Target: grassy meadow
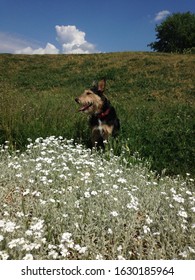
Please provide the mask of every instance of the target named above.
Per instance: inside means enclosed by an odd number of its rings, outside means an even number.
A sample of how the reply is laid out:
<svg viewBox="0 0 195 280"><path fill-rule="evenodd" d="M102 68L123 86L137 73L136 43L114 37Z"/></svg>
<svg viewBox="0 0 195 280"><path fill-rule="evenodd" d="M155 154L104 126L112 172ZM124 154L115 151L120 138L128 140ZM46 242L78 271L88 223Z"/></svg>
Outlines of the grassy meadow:
<svg viewBox="0 0 195 280"><path fill-rule="evenodd" d="M0 145L9 140L11 147L18 149L23 149L27 142L27 138L34 140L38 137L46 137L51 135L62 136L68 139L72 138L88 146L90 135L87 124L87 119L85 115L77 112L78 108L74 100L83 90L91 85L92 81L105 77L107 81L107 95L115 107L121 121L121 131L118 143L115 144L116 153L120 153L122 145L127 145L132 153L139 152L140 156L149 160L153 169L159 172L166 170L168 174L179 174L194 173L193 164L195 155L194 130L195 103L194 86L195 76L194 72L195 60L194 55L159 54L153 53L113 53L109 54L77 55L47 55L43 56L7 55L0 55Z"/></svg>
<svg viewBox="0 0 195 280"><path fill-rule="evenodd" d="M98 259L136 259L195 259L195 201L194 178L195 139L194 135L195 123L194 71L195 56L188 54L184 55L152 53L119 53L84 55L14 55L0 54L0 259ZM86 115L78 112L78 107L74 99L86 88L91 86L92 81L103 77L107 78L107 87L106 94L115 107L121 122L121 131L118 138L108 142L104 153L89 149L90 133L88 128Z"/></svg>

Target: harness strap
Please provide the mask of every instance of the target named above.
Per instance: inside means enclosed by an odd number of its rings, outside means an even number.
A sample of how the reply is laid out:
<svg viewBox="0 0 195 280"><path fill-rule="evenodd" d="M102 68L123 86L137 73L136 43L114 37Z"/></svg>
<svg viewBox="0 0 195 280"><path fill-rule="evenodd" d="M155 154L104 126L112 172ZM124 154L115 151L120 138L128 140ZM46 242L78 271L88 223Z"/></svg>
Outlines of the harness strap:
<svg viewBox="0 0 195 280"><path fill-rule="evenodd" d="M102 112L98 114L97 113L97 117L100 119L102 119L110 113L110 108L109 108L104 112Z"/></svg>

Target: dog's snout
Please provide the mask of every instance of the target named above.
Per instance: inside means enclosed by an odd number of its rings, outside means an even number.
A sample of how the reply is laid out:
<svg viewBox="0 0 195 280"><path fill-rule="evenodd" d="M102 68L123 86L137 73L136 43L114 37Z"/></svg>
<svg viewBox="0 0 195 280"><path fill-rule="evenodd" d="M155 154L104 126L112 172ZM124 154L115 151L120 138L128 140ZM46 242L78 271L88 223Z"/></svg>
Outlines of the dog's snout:
<svg viewBox="0 0 195 280"><path fill-rule="evenodd" d="M75 100L78 104L79 102L79 98L75 98Z"/></svg>

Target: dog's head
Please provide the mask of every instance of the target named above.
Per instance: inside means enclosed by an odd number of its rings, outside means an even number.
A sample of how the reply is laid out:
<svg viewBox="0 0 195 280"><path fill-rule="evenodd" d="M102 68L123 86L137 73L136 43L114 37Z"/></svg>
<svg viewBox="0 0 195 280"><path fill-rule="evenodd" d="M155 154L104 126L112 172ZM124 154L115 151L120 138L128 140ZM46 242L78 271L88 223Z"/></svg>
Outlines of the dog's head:
<svg viewBox="0 0 195 280"><path fill-rule="evenodd" d="M76 102L81 105L79 111L84 112L90 114L97 114L100 112L105 100L104 91L106 86L106 82L104 78L103 80L99 81L98 84L93 84L92 88L85 90L84 93L75 99Z"/></svg>

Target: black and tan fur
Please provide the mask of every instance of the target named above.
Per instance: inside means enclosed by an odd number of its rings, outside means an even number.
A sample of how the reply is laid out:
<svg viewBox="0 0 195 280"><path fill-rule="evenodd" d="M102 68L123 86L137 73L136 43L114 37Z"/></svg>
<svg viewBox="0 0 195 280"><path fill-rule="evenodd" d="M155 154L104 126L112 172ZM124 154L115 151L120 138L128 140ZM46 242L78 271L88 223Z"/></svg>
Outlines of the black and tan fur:
<svg viewBox="0 0 195 280"><path fill-rule="evenodd" d="M104 148L104 140L108 140L109 136L115 136L118 134L120 127L120 123L114 108L104 94L105 89L106 85L105 79L100 81L90 89L84 90L86 91L74 100L82 106L78 111L84 112L90 115L89 123L91 130L91 138L92 146L95 147L95 146Z"/></svg>

